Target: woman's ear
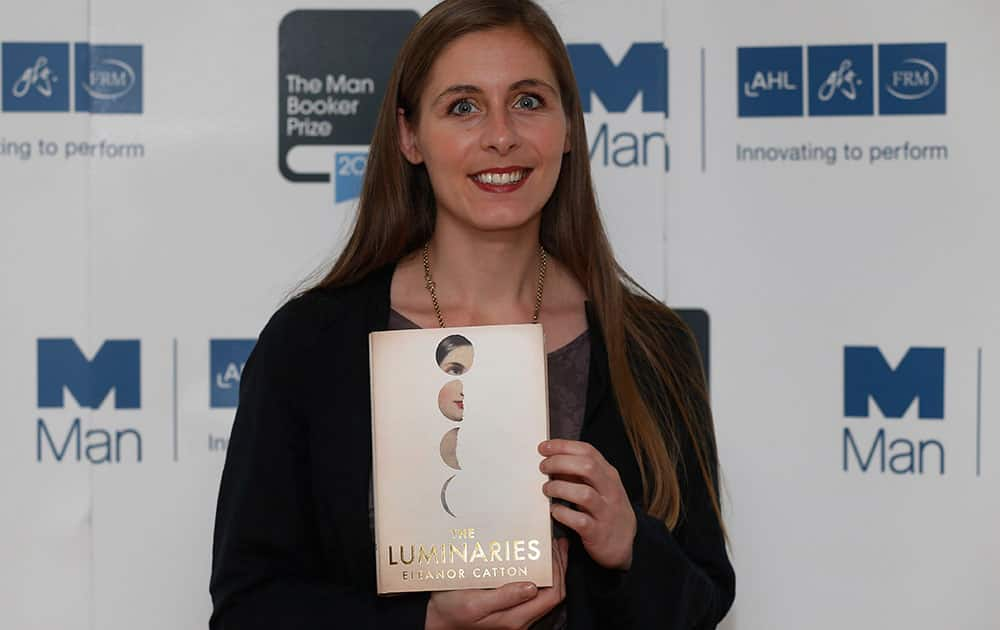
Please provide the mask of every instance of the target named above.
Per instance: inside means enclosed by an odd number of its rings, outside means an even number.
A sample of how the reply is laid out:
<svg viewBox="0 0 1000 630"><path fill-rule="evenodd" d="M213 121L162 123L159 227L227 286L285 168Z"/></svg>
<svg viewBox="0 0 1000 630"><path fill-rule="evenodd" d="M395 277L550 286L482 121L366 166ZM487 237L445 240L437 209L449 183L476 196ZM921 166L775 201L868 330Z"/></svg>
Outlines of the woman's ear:
<svg viewBox="0 0 1000 630"><path fill-rule="evenodd" d="M418 145L415 130L411 128L410 124L406 117L405 112L402 108L397 108L397 123L399 131L401 150L408 161L412 164L416 165L423 162L423 157Z"/></svg>

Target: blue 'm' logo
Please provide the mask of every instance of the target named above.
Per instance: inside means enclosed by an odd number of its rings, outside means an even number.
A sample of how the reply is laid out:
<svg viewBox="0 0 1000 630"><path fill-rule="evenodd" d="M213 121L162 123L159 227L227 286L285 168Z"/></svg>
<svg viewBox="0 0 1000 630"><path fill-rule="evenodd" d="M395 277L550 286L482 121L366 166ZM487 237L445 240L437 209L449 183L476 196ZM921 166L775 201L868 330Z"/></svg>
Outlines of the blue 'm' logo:
<svg viewBox="0 0 1000 630"><path fill-rule="evenodd" d="M254 339L211 339L210 344L210 407L215 408L233 408L238 407L239 389L243 368L256 342Z"/></svg>
<svg viewBox="0 0 1000 630"><path fill-rule="evenodd" d="M642 112L660 112L668 116L668 49L658 42L633 43L619 64L614 64L600 44L593 43L568 45L567 49L572 63L582 101L582 108L585 113L591 112L591 95L596 94L608 112L624 112L640 92L642 93Z"/></svg>
<svg viewBox="0 0 1000 630"><path fill-rule="evenodd" d="M879 114L946 114L946 43L930 43L925 44L882 44L878 46L880 83L879 88Z"/></svg>
<svg viewBox="0 0 1000 630"><path fill-rule="evenodd" d="M79 112L104 113L142 113L143 99L142 70L142 45L93 45L86 43L76 43L74 48L76 77L75 86L75 110Z"/></svg>
<svg viewBox="0 0 1000 630"><path fill-rule="evenodd" d="M70 85L69 48L68 43L2 43L2 103L4 111L39 112L69 112Z"/></svg>
<svg viewBox="0 0 1000 630"><path fill-rule="evenodd" d="M803 116L803 100L802 87L803 79L802 46L786 46L784 47L738 47L738 63L739 117L748 117Z"/></svg>
<svg viewBox="0 0 1000 630"><path fill-rule="evenodd" d="M844 414L848 417L869 417L868 399L872 397L885 418L901 418L915 398L919 398L918 416L922 419L944 419L944 348L910 348L894 370L887 362L878 347L846 346L844 350Z"/></svg>
<svg viewBox="0 0 1000 630"><path fill-rule="evenodd" d="M873 49L872 45L841 45L837 46L808 46L809 90L809 116L845 116L870 115L874 113L873 98L874 90Z"/></svg>
<svg viewBox="0 0 1000 630"><path fill-rule="evenodd" d="M337 152L335 156L335 202L340 203L360 196L364 173L367 163L368 154L364 152Z"/></svg>
<svg viewBox="0 0 1000 630"><path fill-rule="evenodd" d="M38 408L64 408L64 388L71 392L79 406L98 410L111 391L115 389L115 407L119 409L136 409L140 407L140 340L113 340L105 341L92 360L85 357L73 339L67 338L37 339L38 381Z"/></svg>

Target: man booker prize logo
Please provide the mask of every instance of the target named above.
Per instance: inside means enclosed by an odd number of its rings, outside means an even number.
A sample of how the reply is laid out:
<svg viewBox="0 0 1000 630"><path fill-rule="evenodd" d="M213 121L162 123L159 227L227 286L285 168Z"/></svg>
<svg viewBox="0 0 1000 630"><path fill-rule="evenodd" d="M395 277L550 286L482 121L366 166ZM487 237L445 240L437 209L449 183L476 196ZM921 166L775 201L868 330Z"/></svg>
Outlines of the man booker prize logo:
<svg viewBox="0 0 1000 630"><path fill-rule="evenodd" d="M293 182L330 183L332 169L335 174L335 202L347 201L358 197L364 163L354 159L358 152L367 149L374 129L379 106L397 53L407 35L420 17L413 10L295 10L282 17L278 32L278 168L284 178ZM290 154L300 147L343 147L351 156L344 162L339 155L311 160L312 154L306 150L302 158L290 159Z"/></svg>

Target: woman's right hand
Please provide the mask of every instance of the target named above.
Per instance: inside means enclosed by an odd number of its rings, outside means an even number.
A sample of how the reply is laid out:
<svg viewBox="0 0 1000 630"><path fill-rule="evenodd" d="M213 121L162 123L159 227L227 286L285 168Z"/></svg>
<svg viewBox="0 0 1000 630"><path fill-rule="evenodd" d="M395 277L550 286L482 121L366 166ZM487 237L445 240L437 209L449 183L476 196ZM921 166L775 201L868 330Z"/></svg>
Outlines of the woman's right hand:
<svg viewBox="0 0 1000 630"><path fill-rule="evenodd" d="M496 589L481 589L432 592L427 608L425 630L501 629L520 630L540 619L565 598L565 574L568 551L568 538L553 539L553 586L539 589L532 582L517 582L508 584Z"/></svg>

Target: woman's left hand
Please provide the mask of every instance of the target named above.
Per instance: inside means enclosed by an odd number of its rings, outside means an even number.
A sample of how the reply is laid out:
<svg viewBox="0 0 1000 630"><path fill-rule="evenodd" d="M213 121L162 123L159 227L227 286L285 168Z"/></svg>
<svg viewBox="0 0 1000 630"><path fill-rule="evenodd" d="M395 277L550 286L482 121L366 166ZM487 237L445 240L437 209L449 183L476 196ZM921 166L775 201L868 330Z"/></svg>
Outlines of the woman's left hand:
<svg viewBox="0 0 1000 630"><path fill-rule="evenodd" d="M637 527L635 514L616 468L609 464L597 449L585 442L560 439L553 439L541 443L537 449L545 456L540 465L540 470L551 477L543 486L543 491L547 496L573 503L576 509L557 503L552 503L551 510L553 518L578 533L587 552L595 562L608 569L627 570L631 567L632 549Z"/></svg>

